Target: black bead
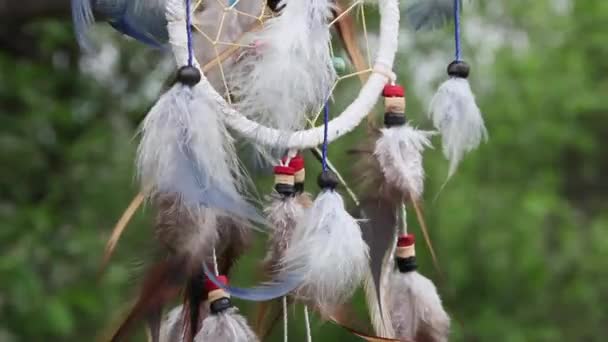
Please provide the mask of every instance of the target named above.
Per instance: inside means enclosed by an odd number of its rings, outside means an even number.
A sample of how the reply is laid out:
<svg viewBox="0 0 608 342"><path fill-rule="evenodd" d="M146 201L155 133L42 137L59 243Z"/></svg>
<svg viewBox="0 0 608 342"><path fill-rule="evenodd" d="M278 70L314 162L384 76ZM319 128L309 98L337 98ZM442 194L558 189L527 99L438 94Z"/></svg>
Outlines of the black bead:
<svg viewBox="0 0 608 342"><path fill-rule="evenodd" d="M289 184L277 183L274 187L277 192L282 195L286 196L290 196L294 194L295 194L295 189L293 185Z"/></svg>
<svg viewBox="0 0 608 342"><path fill-rule="evenodd" d="M417 269L416 259L415 255L411 257L405 258L397 257L395 258L395 262L397 267L401 273L405 273L413 271Z"/></svg>
<svg viewBox="0 0 608 342"><path fill-rule="evenodd" d="M178 71L177 80L181 83L188 86L193 86L199 83L201 79L201 73L196 67L192 66L182 66Z"/></svg>
<svg viewBox="0 0 608 342"><path fill-rule="evenodd" d="M384 116L384 123L386 127L401 126L405 124L406 122L406 118L404 113L400 113L386 112Z"/></svg>
<svg viewBox="0 0 608 342"><path fill-rule="evenodd" d="M233 306L229 297L223 297L213 301L210 305L210 310L212 314L216 314L224 311L232 307Z"/></svg>
<svg viewBox="0 0 608 342"><path fill-rule="evenodd" d="M469 76L470 67L469 66L466 62L457 60L449 64L447 70L448 75L452 77L465 78Z"/></svg>
<svg viewBox="0 0 608 342"><path fill-rule="evenodd" d="M281 0L267 0L267 5L274 13L279 12L283 10L286 5L281 3L283 1Z"/></svg>
<svg viewBox="0 0 608 342"><path fill-rule="evenodd" d="M298 194L303 192L304 190L304 183L295 183L294 185L294 189L297 194L298 192Z"/></svg>
<svg viewBox="0 0 608 342"><path fill-rule="evenodd" d="M319 174L317 181L318 185L323 189L327 189L334 190L338 185L339 181L335 173L329 170L326 170Z"/></svg>

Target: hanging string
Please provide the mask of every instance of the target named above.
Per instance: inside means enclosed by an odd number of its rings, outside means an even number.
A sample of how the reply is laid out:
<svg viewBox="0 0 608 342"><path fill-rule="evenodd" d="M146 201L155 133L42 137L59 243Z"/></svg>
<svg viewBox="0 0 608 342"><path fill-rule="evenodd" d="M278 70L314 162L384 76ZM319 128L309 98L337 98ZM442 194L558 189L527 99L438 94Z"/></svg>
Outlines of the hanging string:
<svg viewBox="0 0 608 342"><path fill-rule="evenodd" d="M191 5L191 0L185 0L186 6L186 20L187 36L188 58L188 66L193 66L194 52L193 46L192 31Z"/></svg>
<svg viewBox="0 0 608 342"><path fill-rule="evenodd" d="M460 61L461 59L461 52L460 29L460 1L462 0L454 0L454 24L455 46L455 57L456 61Z"/></svg>
<svg viewBox="0 0 608 342"><path fill-rule="evenodd" d="M312 342L312 338L310 322L308 308L308 306L304 306L305 323L306 333L306 341L308 342Z"/></svg>
<svg viewBox="0 0 608 342"><path fill-rule="evenodd" d="M283 313L283 340L284 342L288 342L288 314L287 297L283 295L282 299Z"/></svg>
<svg viewBox="0 0 608 342"><path fill-rule="evenodd" d="M323 171L327 171L328 169L327 159L328 139L328 134L329 112L329 100L325 103L323 116L324 122L324 138L322 148L322 165Z"/></svg>
<svg viewBox="0 0 608 342"><path fill-rule="evenodd" d="M212 258L214 270L215 275L218 276L219 276L219 270L217 258L215 246L212 250Z"/></svg>
<svg viewBox="0 0 608 342"><path fill-rule="evenodd" d="M407 224L407 218L406 205L403 203L401 207L401 218L402 222L401 226L402 234L407 234L407 229L408 231Z"/></svg>

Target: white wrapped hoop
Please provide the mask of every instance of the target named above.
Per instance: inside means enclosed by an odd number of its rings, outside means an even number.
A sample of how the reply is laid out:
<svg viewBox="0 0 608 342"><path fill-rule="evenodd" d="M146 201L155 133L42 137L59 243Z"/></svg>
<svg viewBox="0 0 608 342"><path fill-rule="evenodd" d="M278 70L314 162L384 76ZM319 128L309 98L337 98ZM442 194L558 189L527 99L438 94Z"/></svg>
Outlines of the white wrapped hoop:
<svg viewBox="0 0 608 342"><path fill-rule="evenodd" d="M331 142L354 130L373 108L378 100L385 83L394 81L394 74L392 68L398 45L399 23L400 17L398 0L379 0L380 24L379 46L373 71L369 78L360 91L357 97L340 115L329 122L328 139ZM275 147L291 149L301 149L312 148L323 143L323 127L317 127L305 130L293 131L284 131L264 126L249 119L234 109L211 85L203 74L201 82L197 85L215 101L225 120L227 125L245 138L258 144ZM188 60L188 52L186 28L185 0L167 0L167 9L168 32L175 60L178 66L186 65Z"/></svg>

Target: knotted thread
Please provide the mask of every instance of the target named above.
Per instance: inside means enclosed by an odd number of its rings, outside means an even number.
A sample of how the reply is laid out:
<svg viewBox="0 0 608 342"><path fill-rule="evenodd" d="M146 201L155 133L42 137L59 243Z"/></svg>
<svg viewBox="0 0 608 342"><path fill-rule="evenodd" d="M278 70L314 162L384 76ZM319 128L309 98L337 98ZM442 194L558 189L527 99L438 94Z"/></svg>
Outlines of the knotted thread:
<svg viewBox="0 0 608 342"><path fill-rule="evenodd" d="M324 132L322 148L322 165L323 171L327 171L328 170L327 159L328 141L329 111L329 99L325 104L324 108L324 112L323 116L324 122Z"/></svg>

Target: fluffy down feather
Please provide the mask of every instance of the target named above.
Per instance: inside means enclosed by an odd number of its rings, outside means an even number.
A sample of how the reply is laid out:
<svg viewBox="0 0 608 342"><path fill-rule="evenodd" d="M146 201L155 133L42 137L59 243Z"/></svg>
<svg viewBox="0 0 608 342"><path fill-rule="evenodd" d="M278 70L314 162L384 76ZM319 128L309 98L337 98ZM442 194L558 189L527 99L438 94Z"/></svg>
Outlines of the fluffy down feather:
<svg viewBox="0 0 608 342"><path fill-rule="evenodd" d="M450 318L444 310L436 288L431 281L414 270L407 273L391 272L387 296L393 327L397 338L409 341L434 342L447 342L449 335Z"/></svg>
<svg viewBox="0 0 608 342"><path fill-rule="evenodd" d="M303 283L298 287L296 295L318 307L323 311L330 312L332 308L348 299L364 279L368 271L368 247L363 240L359 225L355 219L346 212L342 198L336 191L328 190L318 195L311 208L305 211L304 215L294 231L291 243L285 253L283 264L287 270L294 269L302 277Z"/></svg>
<svg viewBox="0 0 608 342"><path fill-rule="evenodd" d="M438 129L442 136L442 147L444 156L449 160L449 167L448 178L454 174L465 153L469 152L478 147L482 140L487 140L487 131L479 108L476 103L468 81L462 78L451 77L441 85L431 101L429 115L433 122L434 126Z"/></svg>
<svg viewBox="0 0 608 342"><path fill-rule="evenodd" d="M142 137L138 150L137 160L138 172L144 193L149 197L162 193L175 195L179 200L181 205L191 208L207 207L222 210L242 218L263 221L254 207L243 198L241 192L245 178L241 170L231 137L224 124L208 101L204 92L197 87L191 88L177 83L161 97L145 118L142 128Z"/></svg>
<svg viewBox="0 0 608 342"><path fill-rule="evenodd" d="M418 130L406 124L402 126L390 128L385 128L381 130L381 135L376 142L374 154L380 165L386 181L399 189L404 193L408 193L416 201L422 194L424 186L424 171L422 161L422 153L425 148L432 147L431 143L429 139L436 132L424 131Z"/></svg>
<svg viewBox="0 0 608 342"><path fill-rule="evenodd" d="M272 230L266 258L264 262L266 270L272 273L280 268L280 263L291 240L295 228L298 221L302 216L304 208L298 201L296 197L283 197L273 193L268 207L265 210L269 224Z"/></svg>
<svg viewBox="0 0 608 342"><path fill-rule="evenodd" d="M408 6L405 12L405 16L410 26L417 30L422 29L430 29L440 27L450 20L453 14L454 4L454 0L416 0Z"/></svg>
<svg viewBox="0 0 608 342"><path fill-rule="evenodd" d="M327 0L284 0L286 6L281 15L267 21L264 29L251 35L251 43L256 46L243 54L228 79L232 93L237 100L236 107L245 115L265 125L285 130L302 128L306 122L306 115L314 113L321 109L328 96L336 77L331 61L329 46L330 34L327 24L332 15L332 3Z"/></svg>
<svg viewBox="0 0 608 342"><path fill-rule="evenodd" d="M206 252L214 245L217 240L217 224L218 218L215 210L201 207L190 209L182 205L176 195L172 194L158 194L154 199L157 209L155 231L157 239L170 251L175 254L180 254L189 258L187 259L197 259L203 257Z"/></svg>
<svg viewBox="0 0 608 342"><path fill-rule="evenodd" d="M257 337L248 325L244 317L238 314L238 309L232 307L221 313L209 315L202 323L202 328L196 336L194 340L196 342L255 342L259 341Z"/></svg>
<svg viewBox="0 0 608 342"><path fill-rule="evenodd" d="M180 305L169 312L166 316L165 320L162 322L160 330L160 338L159 342L179 342L183 340L183 334L184 326L183 317L184 319L183 310L183 306Z"/></svg>

